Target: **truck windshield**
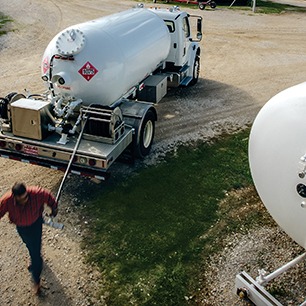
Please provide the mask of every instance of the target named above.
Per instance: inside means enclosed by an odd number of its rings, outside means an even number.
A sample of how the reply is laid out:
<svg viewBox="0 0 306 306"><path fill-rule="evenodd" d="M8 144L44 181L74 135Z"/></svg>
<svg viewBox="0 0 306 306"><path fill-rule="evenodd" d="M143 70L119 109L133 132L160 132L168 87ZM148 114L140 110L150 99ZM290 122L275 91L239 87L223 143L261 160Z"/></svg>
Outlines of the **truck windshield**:
<svg viewBox="0 0 306 306"><path fill-rule="evenodd" d="M173 33L175 30L175 25L173 21L168 20L164 20L164 21L166 24L170 33Z"/></svg>

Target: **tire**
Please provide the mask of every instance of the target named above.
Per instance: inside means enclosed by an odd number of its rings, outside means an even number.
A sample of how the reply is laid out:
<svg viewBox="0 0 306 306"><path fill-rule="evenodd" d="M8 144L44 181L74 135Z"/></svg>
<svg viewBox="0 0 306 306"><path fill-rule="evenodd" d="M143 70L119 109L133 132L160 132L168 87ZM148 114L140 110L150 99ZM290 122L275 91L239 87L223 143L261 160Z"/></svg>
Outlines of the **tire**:
<svg viewBox="0 0 306 306"><path fill-rule="evenodd" d="M213 1L210 3L210 7L213 9L215 9L217 5L215 4L217 3Z"/></svg>
<svg viewBox="0 0 306 306"><path fill-rule="evenodd" d="M191 82L189 83L191 87L192 86L194 85L198 82L200 71L200 58L199 53L198 53L195 58L193 70L193 78Z"/></svg>
<svg viewBox="0 0 306 306"><path fill-rule="evenodd" d="M144 118L141 126L139 129L139 143L137 144L136 153L137 157L143 158L148 155L151 149L153 142L155 131L155 123L156 119L154 114L152 110L148 110Z"/></svg>
<svg viewBox="0 0 306 306"><path fill-rule="evenodd" d="M198 5L200 10L204 10L206 5L204 3L200 2L199 1L199 5Z"/></svg>

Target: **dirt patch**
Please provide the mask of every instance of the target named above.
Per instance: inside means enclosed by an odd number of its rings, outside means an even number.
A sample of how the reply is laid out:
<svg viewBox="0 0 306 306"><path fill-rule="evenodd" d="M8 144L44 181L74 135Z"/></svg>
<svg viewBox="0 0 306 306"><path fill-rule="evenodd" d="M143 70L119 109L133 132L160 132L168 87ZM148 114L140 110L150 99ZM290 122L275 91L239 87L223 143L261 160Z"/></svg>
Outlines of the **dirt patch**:
<svg viewBox="0 0 306 306"><path fill-rule="evenodd" d="M1 243L0 256L0 267L2 282L0 289L0 305L90 305L103 305L103 296L98 296L103 283L103 279L96 269L86 264L84 251L80 247L82 236L82 228L88 225L79 214L78 208L80 196L71 188L69 194L64 193L60 206L60 221L65 223L65 229L61 231L45 226L43 230L43 248L44 268L42 276L43 291L40 297L33 296L31 285L31 277L27 270L29 262L28 252L17 233L14 225L10 224L7 216L1 220L1 230L0 239ZM5 170L0 173L1 184L0 193L2 194L11 187L15 181L25 181L30 185L38 185L48 188L56 192L63 173L30 165L24 165L17 162L0 159L0 168ZM83 187L91 183L84 180ZM71 179L69 184L75 181Z"/></svg>
<svg viewBox="0 0 306 306"><path fill-rule="evenodd" d="M242 127L252 122L259 109L268 99L281 90L305 80L306 40L301 38L306 36L306 20L303 14L262 15L242 12L218 9L201 11L190 10L190 12L202 15L204 19L204 38L202 42L201 71L202 78L197 85L191 88L171 90L169 94L157 107L159 117L153 153L145 162L159 156L167 149L172 149L176 144L192 140L204 139ZM0 241L2 246L0 252L0 267L3 284L0 289L0 304L15 305L84 305L104 303L104 297L96 296L98 287L103 285L103 277L95 269L84 263L84 258L79 243L82 235L81 226L86 226L86 220L82 219L78 205L85 203L87 190L95 187L85 180L70 178L62 200L59 218L65 222L66 229L61 232L45 227L43 251L45 259L44 282L44 295L42 299L37 299L32 296L30 289L29 275L26 270L26 251L16 234L13 226L5 219L1 223ZM136 4L130 0L121 2L84 0L62 1L15 0L1 2L1 10L15 20L14 31L0 38L0 50L1 54L0 71L1 96L13 91L21 92L26 88L34 92L42 92L44 88L40 79L40 67L42 54L49 41L61 30L67 26L123 10ZM235 241L224 252L210 261L219 263L219 269L226 271L227 281L222 290L212 291L217 293L212 295L218 305L223 305L225 300L231 301L232 294L229 290L237 270L252 261L256 253L262 252L266 242L262 237L279 237L278 231L274 228L255 231L243 237L234 236L228 241ZM17 180L24 180L28 185L37 184L55 191L62 176L60 172L0 159L1 194L9 188ZM224 276L212 269L211 280L217 289L223 282ZM257 241L257 247L250 252L252 238ZM283 247L285 254L291 247L291 242ZM267 253L272 254L274 249L269 249ZM233 258L242 262L237 265ZM276 261L272 264L277 266L280 261ZM229 256L235 252L237 256ZM283 256L282 261L288 258Z"/></svg>

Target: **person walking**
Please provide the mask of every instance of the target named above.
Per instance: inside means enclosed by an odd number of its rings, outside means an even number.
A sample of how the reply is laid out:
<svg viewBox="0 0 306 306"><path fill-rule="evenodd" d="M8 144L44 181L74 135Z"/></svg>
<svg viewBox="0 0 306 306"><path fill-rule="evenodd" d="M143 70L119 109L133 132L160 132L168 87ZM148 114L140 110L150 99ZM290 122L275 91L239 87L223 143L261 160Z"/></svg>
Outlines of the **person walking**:
<svg viewBox="0 0 306 306"><path fill-rule="evenodd" d="M10 222L16 225L17 232L28 249L31 261L30 265L27 269L31 272L34 284L34 290L35 294L39 294L41 289L41 282L40 278L43 266L43 260L41 254L42 231L44 204L47 204L51 209L51 216L54 217L58 214L58 204L56 200L53 196L50 191L37 186L28 187L23 183L18 182L13 185L12 189L5 194L0 199L0 220L7 212L9 217Z"/></svg>

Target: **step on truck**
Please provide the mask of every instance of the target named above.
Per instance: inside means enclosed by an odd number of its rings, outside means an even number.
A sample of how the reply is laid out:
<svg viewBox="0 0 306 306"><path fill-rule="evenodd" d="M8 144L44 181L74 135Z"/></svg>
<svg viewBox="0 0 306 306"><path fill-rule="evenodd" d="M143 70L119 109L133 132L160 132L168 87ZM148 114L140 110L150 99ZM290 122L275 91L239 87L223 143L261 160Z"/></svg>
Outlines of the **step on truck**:
<svg viewBox="0 0 306 306"><path fill-rule="evenodd" d="M42 79L48 89L42 94L28 94L12 92L0 99L0 156L24 162L65 170L69 164L72 173L103 179L109 175L109 169L116 159L124 154L133 157L144 157L149 154L154 137L157 114L154 104L158 103L166 94L169 87L194 85L198 80L200 68L200 51L199 42L202 37L202 16L191 16L187 13L176 8L166 9L146 9L141 5L136 8L68 27L53 38L43 54L41 66ZM190 32L195 27L194 36Z"/></svg>

